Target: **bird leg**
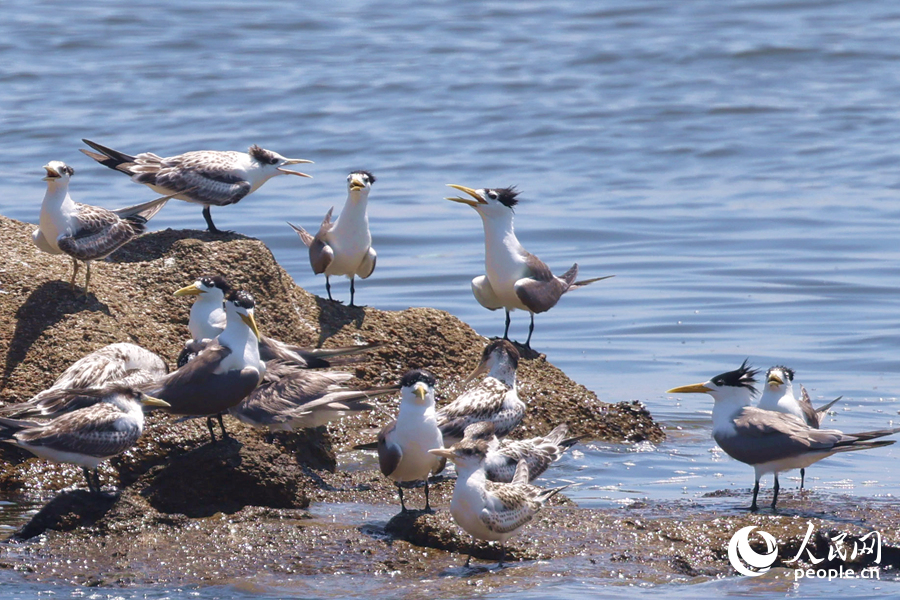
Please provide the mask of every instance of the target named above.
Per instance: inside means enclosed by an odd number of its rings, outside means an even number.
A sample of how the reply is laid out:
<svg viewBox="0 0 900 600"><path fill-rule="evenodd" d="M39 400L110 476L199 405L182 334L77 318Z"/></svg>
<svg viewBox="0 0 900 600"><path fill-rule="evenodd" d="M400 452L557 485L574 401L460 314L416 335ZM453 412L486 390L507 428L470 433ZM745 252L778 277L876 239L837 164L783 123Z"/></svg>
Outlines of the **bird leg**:
<svg viewBox="0 0 900 600"><path fill-rule="evenodd" d="M758 510L757 502L757 498L759 490L759 480L757 477L753 490L753 496L752 503L749 510L752 512L754 512Z"/></svg>
<svg viewBox="0 0 900 600"><path fill-rule="evenodd" d="M508 340L508 332L510 325L510 313L508 309L506 309L505 312L505 328L503 338L504 340Z"/></svg>
<svg viewBox="0 0 900 600"><path fill-rule="evenodd" d="M399 482L396 482L396 484L398 491L401 504L401 513L405 513L407 512L407 508L405 506L403 497L402 488Z"/></svg>
<svg viewBox="0 0 900 600"><path fill-rule="evenodd" d="M525 347L530 349L530 342L532 335L534 327L534 313L530 313L531 317L527 340L526 339Z"/></svg>
<svg viewBox="0 0 900 600"><path fill-rule="evenodd" d="M331 291L330 280L329 275L326 274L326 289L329 301L333 301L332 294L331 296Z"/></svg>
<svg viewBox="0 0 900 600"><path fill-rule="evenodd" d="M94 468L95 487L98 494L102 492L102 488L99 475L99 470Z"/></svg>
<svg viewBox="0 0 900 600"><path fill-rule="evenodd" d="M88 294L89 285L91 272L91 264L90 260L85 262L86 271L86 275L85 286L83 292L85 298Z"/></svg>
<svg viewBox="0 0 900 600"><path fill-rule="evenodd" d="M429 476L426 476L425 481L425 501L426 499L425 508L425 512L433 512L430 506L429 497Z"/></svg>
<svg viewBox="0 0 900 600"><path fill-rule="evenodd" d="M504 561L506 553L505 545L501 542L501 556L498 567L502 569L504 565Z"/></svg>
<svg viewBox="0 0 900 600"><path fill-rule="evenodd" d="M224 425L223 419L223 415L224 414L220 413L217 415L217 419L222 432L222 440L226 439L230 437L227 432Z"/></svg>
<svg viewBox="0 0 900 600"><path fill-rule="evenodd" d="M91 480L91 474L90 470L86 467L82 467L82 470L87 482L88 486L89 492L94 493L92 478Z"/></svg>
<svg viewBox="0 0 900 600"><path fill-rule="evenodd" d="M207 416L207 425L211 438L212 443L216 443L216 437L214 431L214 424L212 416Z"/></svg>
<svg viewBox="0 0 900 600"><path fill-rule="evenodd" d="M349 306L351 307L355 306L354 303L355 287L354 285L355 277L351 277L350 282L350 301Z"/></svg>
<svg viewBox="0 0 900 600"><path fill-rule="evenodd" d="M773 500L771 506L772 510L776 512L776 506L778 494L780 488L777 471L774 475L774 487Z"/></svg>
<svg viewBox="0 0 900 600"><path fill-rule="evenodd" d="M473 536L472 542L470 546L469 552L465 565L466 569L470 567L470 562L475 549L476 541L474 537Z"/></svg>
<svg viewBox="0 0 900 600"><path fill-rule="evenodd" d="M226 235L232 233L231 231L227 231L219 230L215 225L212 220L210 207L209 205L205 205L202 212L204 218L207 224L207 229L210 233L220 235Z"/></svg>
<svg viewBox="0 0 900 600"><path fill-rule="evenodd" d="M805 468L801 468L800 470L801 476L801 484L800 488L801 492L804 488L805 478Z"/></svg>
<svg viewBox="0 0 900 600"><path fill-rule="evenodd" d="M70 284L71 290L74 291L75 289L75 284L76 278L79 268L79 264L76 258L72 258L73 264L73 273L72 278Z"/></svg>

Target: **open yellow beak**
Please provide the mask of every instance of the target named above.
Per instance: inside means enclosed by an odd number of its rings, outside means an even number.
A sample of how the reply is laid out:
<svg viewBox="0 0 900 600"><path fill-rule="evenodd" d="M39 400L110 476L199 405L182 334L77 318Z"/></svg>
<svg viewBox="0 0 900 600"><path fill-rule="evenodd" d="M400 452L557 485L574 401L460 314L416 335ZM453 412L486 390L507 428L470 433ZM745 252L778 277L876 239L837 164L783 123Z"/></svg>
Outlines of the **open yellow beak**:
<svg viewBox="0 0 900 600"><path fill-rule="evenodd" d="M768 377L767 382L768 385L782 385L784 382L778 375L773 373Z"/></svg>
<svg viewBox="0 0 900 600"><path fill-rule="evenodd" d="M188 296L199 295L205 293L203 289L202 289L194 283L188 286L182 288L173 293L174 296L181 296L190 295Z"/></svg>
<svg viewBox="0 0 900 600"><path fill-rule="evenodd" d="M165 408L172 406L167 402L161 399L153 397L147 395L143 395L140 402L145 405L149 406Z"/></svg>
<svg viewBox="0 0 900 600"><path fill-rule="evenodd" d="M286 174L295 175L308 178L312 178L312 176L301 172L283 168L284 166L296 164L313 164L313 161L302 159L287 159L276 169L280 172Z"/></svg>
<svg viewBox="0 0 900 600"><path fill-rule="evenodd" d="M260 334L254 317L252 313L245 315L241 314L240 316L243 322L251 329L259 341L260 337Z"/></svg>
<svg viewBox="0 0 900 600"><path fill-rule="evenodd" d="M58 172L48 164L42 167L46 170L46 175L43 179L44 181L59 178L60 176L59 172Z"/></svg>
<svg viewBox="0 0 900 600"><path fill-rule="evenodd" d="M448 200L464 204L474 207L487 203L474 189L463 186L452 184L446 184L450 187L468 194L472 198L452 197L447 197L446 200Z"/></svg>
<svg viewBox="0 0 900 600"><path fill-rule="evenodd" d="M711 392L710 388L706 387L705 384L693 384L685 386L677 387L669 390L665 393L673 394L680 393L707 393Z"/></svg>

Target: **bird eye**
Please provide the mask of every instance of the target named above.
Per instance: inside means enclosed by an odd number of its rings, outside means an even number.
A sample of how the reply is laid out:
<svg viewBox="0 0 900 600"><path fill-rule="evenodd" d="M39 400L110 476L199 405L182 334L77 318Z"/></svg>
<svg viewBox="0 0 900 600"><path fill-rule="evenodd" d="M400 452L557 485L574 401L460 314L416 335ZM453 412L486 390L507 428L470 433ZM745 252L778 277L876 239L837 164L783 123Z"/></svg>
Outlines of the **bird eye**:
<svg viewBox="0 0 900 600"><path fill-rule="evenodd" d="M72 167L68 166L65 166L63 170L70 176L74 175L74 170Z"/></svg>
<svg viewBox="0 0 900 600"><path fill-rule="evenodd" d="M490 198L493 199L497 199L498 195L496 192L492 191L488 191L487 193Z"/></svg>
<svg viewBox="0 0 900 600"><path fill-rule="evenodd" d="M279 163L280 161L278 158L273 156L269 160L269 164L271 165L275 165Z"/></svg>

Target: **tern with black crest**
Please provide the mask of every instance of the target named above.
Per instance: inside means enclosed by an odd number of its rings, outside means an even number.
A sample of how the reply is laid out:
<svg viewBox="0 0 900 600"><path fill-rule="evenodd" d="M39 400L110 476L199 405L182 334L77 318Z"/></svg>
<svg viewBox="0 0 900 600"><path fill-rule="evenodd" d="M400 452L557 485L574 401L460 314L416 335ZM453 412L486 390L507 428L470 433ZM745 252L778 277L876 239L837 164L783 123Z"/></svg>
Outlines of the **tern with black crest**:
<svg viewBox="0 0 900 600"><path fill-rule="evenodd" d="M503 339L508 339L511 310L527 310L531 317L528 335L525 346L529 348L534 326L534 315L548 310L555 306L563 294L611 276L576 281L578 267L576 263L561 277L554 276L548 266L537 257L524 249L514 233L513 221L519 193L514 187L474 189L459 185L448 184L453 188L465 193L469 197L451 197L446 199L473 207L482 218L485 238L485 260L486 274L472 279L472 291L478 302L490 310L504 309L506 317Z"/></svg>
<svg viewBox="0 0 900 600"><path fill-rule="evenodd" d="M94 150L80 150L103 165L126 174L135 182L146 185L158 193L170 195L176 199L204 205L203 214L210 233L218 234L227 233L218 229L212 221L210 207L235 204L256 190L271 178L280 175L311 176L301 172L284 168L291 165L312 163L308 160L286 158L275 152L253 145L246 153L234 151L194 151L166 158L147 152L132 156L85 139L81 140Z"/></svg>
<svg viewBox="0 0 900 600"><path fill-rule="evenodd" d="M713 436L718 445L731 457L753 467L755 471L755 481L751 511L756 511L760 477L767 473L774 473L774 491L771 507L775 511L779 489L778 473L789 470L803 468L837 453L875 448L893 444L893 440L870 441L899 432L900 428L846 434L838 430L812 428L796 416L751 406L751 401L756 394L756 372L745 361L738 369L718 375L703 383L674 388L666 392L671 394L692 393L706 393L713 397Z"/></svg>

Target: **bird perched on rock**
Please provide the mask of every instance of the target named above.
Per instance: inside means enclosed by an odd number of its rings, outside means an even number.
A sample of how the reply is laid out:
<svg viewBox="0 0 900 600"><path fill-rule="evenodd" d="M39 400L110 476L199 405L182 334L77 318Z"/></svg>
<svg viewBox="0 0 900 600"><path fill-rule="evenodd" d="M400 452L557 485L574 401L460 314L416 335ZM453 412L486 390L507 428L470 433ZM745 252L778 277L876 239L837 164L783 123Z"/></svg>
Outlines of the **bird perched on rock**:
<svg viewBox="0 0 900 600"><path fill-rule="evenodd" d="M441 472L444 468L446 460L428 452L433 448L441 447L444 443L436 421L434 389L437 380L430 372L423 370L413 370L406 373L400 380L401 401L397 417L386 425L378 435L377 448L381 472L396 483L400 499L402 512L406 512L401 483L425 480L425 510L430 511L428 479L431 475Z"/></svg>
<svg viewBox="0 0 900 600"><path fill-rule="evenodd" d="M499 541L503 550L499 565L503 566L506 541L531 520L549 499L569 486L547 489L542 489L529 484L529 474L525 458L519 461L514 477L510 483L500 483L486 480L485 461L488 451L487 442L480 440L464 440L448 448L438 448L429 450L433 455L453 461L458 475L450 505L450 512L457 524L468 533L476 540ZM471 551L465 565L470 567Z"/></svg>
<svg viewBox="0 0 900 600"><path fill-rule="evenodd" d="M529 347L534 327L534 314L544 312L556 305L562 295L570 291L612 276L576 281L578 266L574 265L561 277L554 276L548 266L535 256L524 249L515 235L513 224L515 207L518 203L518 192L513 188L475 189L452 184L448 186L466 193L469 197L451 197L446 199L473 207L482 218L485 238L485 260L486 274L472 279L472 291L478 302L490 310L505 309L506 319L503 339L507 339L510 323L510 310L527 310L531 316L528 337L524 346Z"/></svg>
<svg viewBox="0 0 900 600"><path fill-rule="evenodd" d="M134 387L113 384L105 388L81 390L80 394L96 396L96 402L86 407L63 414L48 422L41 423L33 421L0 418L0 440L16 445L41 458L81 466L91 492L100 493L101 489L97 468L104 461L123 452L134 445L142 434L144 425L143 407L168 407L164 401L146 395Z"/></svg>
<svg viewBox="0 0 900 600"><path fill-rule="evenodd" d="M80 261L85 262L86 274L83 295L87 295L89 287L92 261L103 259L145 231L146 224L165 204L172 196L168 196L130 207L114 210L74 202L69 195L69 182L75 170L61 161L52 161L43 167L46 173L47 190L41 206L39 228L34 231L32 237L34 243L42 251L53 254L66 253L72 258L73 266L71 288L75 290L75 283Z"/></svg>
<svg viewBox="0 0 900 600"><path fill-rule="evenodd" d="M751 406L751 400L756 394L756 372L745 361L738 369L718 375L703 383L673 388L666 393L707 393L713 397L713 436L718 445L731 457L753 467L755 471L755 481L751 511L756 511L760 477L767 473L774 473L774 492L771 506L775 511L779 489L778 473L805 467L836 453L875 448L892 444L893 440L870 441L899 432L899 428L847 434L835 429L816 429L792 415Z"/></svg>
<svg viewBox="0 0 900 600"><path fill-rule="evenodd" d="M355 287L354 283L356 275L365 280L371 275L376 265L376 253L372 246L372 241L368 223L367 208L367 200L372 185L376 179L369 171L356 171L348 175L348 196L340 216L332 223L331 218L334 207L329 210L315 237L302 228L289 223L309 250L310 263L315 274L325 273L326 279L326 289L329 300L333 300L331 293L330 276L343 275L350 279L350 306L354 306Z"/></svg>
<svg viewBox="0 0 900 600"><path fill-rule="evenodd" d="M801 385L799 398L795 397L793 390L794 370L783 366L775 366L768 370L766 376L766 383L757 406L762 409L775 411L787 414L791 414L800 419L813 429L819 429L821 418L840 398L839 397L818 409L814 408L805 388ZM805 481L805 468L801 468L801 491L804 487Z"/></svg>
<svg viewBox="0 0 900 600"><path fill-rule="evenodd" d="M161 357L146 349L131 343L116 343L108 345L81 358L64 371L49 388L40 392L27 401L0 407L0 415L19 419L54 418L64 413L88 406L100 400L103 396L95 393L81 394L82 389L101 388L109 384L135 386L161 378L168 373L168 367Z"/></svg>
<svg viewBox="0 0 900 600"><path fill-rule="evenodd" d="M487 445L487 452L484 463L487 480L498 482L511 482L515 474L519 461L524 460L528 468L529 482L533 481L545 472L552 463L558 460L566 450L578 441L580 437L565 438L568 428L566 424L559 425L546 435L522 440L511 440L507 438L501 441L495 436L493 423L485 421L466 426L464 440L485 441Z"/></svg>
<svg viewBox="0 0 900 600"><path fill-rule="evenodd" d="M505 340L494 340L484 348L480 363L467 379L469 382L487 371L488 375L474 386L461 394L452 402L438 411L437 422L443 436L444 445L448 447L463 439L465 428L470 425L482 421L489 421L494 425L496 437L504 437L520 424L525 414L525 404L519 399L516 388L516 372L520 355L513 344Z"/></svg>
<svg viewBox="0 0 900 600"><path fill-rule="evenodd" d="M232 151L194 151L166 158L147 152L132 156L84 139L84 143L90 146L94 151L82 149L83 153L107 167L124 173L137 183L145 184L158 193L168 194L177 199L204 205L203 214L210 233L218 234L227 233L218 229L212 221L210 207L234 204L256 190L272 177L285 174L306 177L311 175L284 168L290 165L312 163L308 160L286 158L277 153L254 145L250 147L247 153Z"/></svg>

